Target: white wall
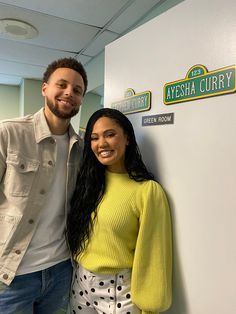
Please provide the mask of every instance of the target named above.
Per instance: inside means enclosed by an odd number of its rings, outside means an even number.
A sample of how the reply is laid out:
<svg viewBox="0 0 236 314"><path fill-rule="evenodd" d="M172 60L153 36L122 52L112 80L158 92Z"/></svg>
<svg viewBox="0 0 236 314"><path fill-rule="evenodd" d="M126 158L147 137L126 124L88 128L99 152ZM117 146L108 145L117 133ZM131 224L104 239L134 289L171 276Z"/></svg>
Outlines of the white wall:
<svg viewBox="0 0 236 314"><path fill-rule="evenodd" d="M152 107L150 111L128 115L134 126L144 159L157 176L167 192L172 210L174 236L174 296L172 308L165 313L176 314L236 314L236 268L236 230L235 226L236 214L235 180L236 176L235 120L236 112L236 93L165 106L163 102L163 88L166 83L184 78L191 67L200 63L212 71L230 65L236 64L236 21L235 17L236 7L236 0L187 0L107 46L105 53L105 93L104 104L109 107L112 102L123 98L126 88L132 88L138 93L148 90L152 91ZM141 127L142 116L171 112L175 114L174 125L152 126Z"/></svg>

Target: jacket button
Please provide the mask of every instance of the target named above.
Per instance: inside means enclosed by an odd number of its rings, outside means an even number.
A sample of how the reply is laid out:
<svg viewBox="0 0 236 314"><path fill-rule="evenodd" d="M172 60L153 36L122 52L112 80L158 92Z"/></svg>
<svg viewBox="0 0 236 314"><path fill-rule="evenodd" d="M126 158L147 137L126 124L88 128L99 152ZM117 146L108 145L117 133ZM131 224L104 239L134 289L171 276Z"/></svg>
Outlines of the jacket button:
<svg viewBox="0 0 236 314"><path fill-rule="evenodd" d="M48 160L48 165L52 166L53 164L54 163L50 160L49 162Z"/></svg>
<svg viewBox="0 0 236 314"><path fill-rule="evenodd" d="M20 167L22 170L26 168L25 167L24 164L21 164Z"/></svg>
<svg viewBox="0 0 236 314"><path fill-rule="evenodd" d="M18 256L19 254L20 256L21 252L20 250L16 250L15 252Z"/></svg>
<svg viewBox="0 0 236 314"><path fill-rule="evenodd" d="M43 188L41 191L40 189L40 194L43 195L45 194L45 190Z"/></svg>
<svg viewBox="0 0 236 314"><path fill-rule="evenodd" d="M29 219L28 223L31 224L35 223L34 222L34 220L33 219Z"/></svg>
<svg viewBox="0 0 236 314"><path fill-rule="evenodd" d="M4 280L7 280L8 279L8 275L6 274L4 274L3 277Z"/></svg>

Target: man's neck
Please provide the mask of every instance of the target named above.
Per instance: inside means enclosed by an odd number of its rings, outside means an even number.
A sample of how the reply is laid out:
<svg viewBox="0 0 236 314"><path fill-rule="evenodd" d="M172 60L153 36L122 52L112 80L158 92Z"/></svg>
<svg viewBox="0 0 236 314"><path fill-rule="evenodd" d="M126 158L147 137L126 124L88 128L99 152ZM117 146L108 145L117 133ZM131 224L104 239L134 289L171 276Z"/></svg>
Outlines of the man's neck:
<svg viewBox="0 0 236 314"><path fill-rule="evenodd" d="M69 127L70 121L70 119L63 119L56 117L46 106L44 109L44 114L49 127L52 134L57 135L62 135L66 133Z"/></svg>

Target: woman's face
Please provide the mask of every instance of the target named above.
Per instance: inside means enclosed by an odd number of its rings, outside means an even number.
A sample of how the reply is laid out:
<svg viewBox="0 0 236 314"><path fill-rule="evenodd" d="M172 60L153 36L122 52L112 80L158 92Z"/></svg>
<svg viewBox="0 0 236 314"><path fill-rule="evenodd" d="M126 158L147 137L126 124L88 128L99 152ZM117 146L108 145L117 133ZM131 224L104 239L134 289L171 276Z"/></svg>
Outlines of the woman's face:
<svg viewBox="0 0 236 314"><path fill-rule="evenodd" d="M128 140L127 136L119 125L116 121L110 118L106 117L101 117L94 124L91 136L91 148L96 157L100 163L106 166L109 171L117 173L122 173L126 172L124 163L126 146L128 145Z"/></svg>

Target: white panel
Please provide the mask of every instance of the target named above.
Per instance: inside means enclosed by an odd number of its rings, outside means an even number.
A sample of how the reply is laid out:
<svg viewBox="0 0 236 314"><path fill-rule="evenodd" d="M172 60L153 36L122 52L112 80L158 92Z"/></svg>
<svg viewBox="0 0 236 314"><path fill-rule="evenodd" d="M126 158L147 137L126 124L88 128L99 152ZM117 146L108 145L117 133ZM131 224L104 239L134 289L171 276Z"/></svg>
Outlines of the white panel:
<svg viewBox="0 0 236 314"><path fill-rule="evenodd" d="M204 65L211 71L230 65L236 64L236 22L235 18L236 0L197 0L188 0L183 2L174 8L107 46L105 56L105 105L110 106L111 102L122 99L126 88L133 88L137 93L148 90L152 91L152 106L151 111L128 115L134 125L138 140L146 161L166 190L171 204L173 221L174 239L174 293L173 306L165 313L176 314L236 314L235 284L236 280L236 248L235 244L236 234L236 199L234 190L236 174L235 124L236 110L236 94L214 97L167 106L163 104L163 88L165 83L185 78L187 72L193 65L200 64ZM172 112L176 115L174 125L153 126L141 127L141 116Z"/></svg>

